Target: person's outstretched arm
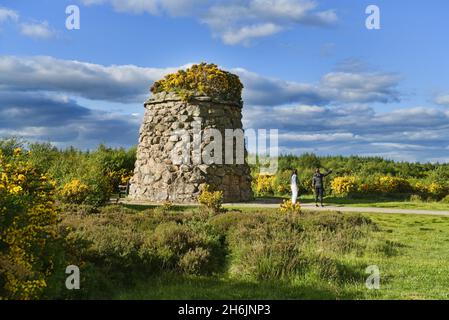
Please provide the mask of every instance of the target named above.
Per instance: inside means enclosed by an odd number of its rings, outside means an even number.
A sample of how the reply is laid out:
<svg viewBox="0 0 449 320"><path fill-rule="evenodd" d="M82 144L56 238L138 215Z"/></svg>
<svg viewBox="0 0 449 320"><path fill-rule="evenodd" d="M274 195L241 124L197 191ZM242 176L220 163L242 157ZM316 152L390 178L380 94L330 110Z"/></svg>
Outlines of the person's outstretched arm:
<svg viewBox="0 0 449 320"><path fill-rule="evenodd" d="M330 170L325 174L324 173L324 177L325 177L333 173L333 170L332 169Z"/></svg>

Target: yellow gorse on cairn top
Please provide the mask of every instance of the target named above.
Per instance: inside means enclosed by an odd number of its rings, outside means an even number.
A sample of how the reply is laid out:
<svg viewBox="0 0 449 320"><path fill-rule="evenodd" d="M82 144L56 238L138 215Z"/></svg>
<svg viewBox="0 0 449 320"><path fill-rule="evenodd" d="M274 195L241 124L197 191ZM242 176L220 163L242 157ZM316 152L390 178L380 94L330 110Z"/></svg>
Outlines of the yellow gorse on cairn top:
<svg viewBox="0 0 449 320"><path fill-rule="evenodd" d="M178 72L168 75L163 79L154 83L151 89L151 93L172 92L177 93L182 99L187 101L194 96L205 96L226 101L232 101L241 102L243 86L238 76L223 70L219 69L217 65L213 64L202 63L193 66L185 70L179 70Z"/></svg>

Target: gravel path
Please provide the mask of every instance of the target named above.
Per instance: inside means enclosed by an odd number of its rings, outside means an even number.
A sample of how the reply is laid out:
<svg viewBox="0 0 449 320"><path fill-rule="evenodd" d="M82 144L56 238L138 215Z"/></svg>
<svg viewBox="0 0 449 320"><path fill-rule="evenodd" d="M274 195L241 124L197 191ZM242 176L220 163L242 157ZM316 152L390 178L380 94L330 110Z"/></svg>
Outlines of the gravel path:
<svg viewBox="0 0 449 320"><path fill-rule="evenodd" d="M323 211L355 212L372 213L402 214L429 215L438 215L449 216L449 211L425 210L403 209L384 208L366 207L353 207L331 206L326 206L323 208L319 207L318 209L314 204L301 204L301 208L304 210ZM270 203L261 203L253 202L255 203L233 204L224 204L225 207L233 206L253 208L278 208L280 204Z"/></svg>

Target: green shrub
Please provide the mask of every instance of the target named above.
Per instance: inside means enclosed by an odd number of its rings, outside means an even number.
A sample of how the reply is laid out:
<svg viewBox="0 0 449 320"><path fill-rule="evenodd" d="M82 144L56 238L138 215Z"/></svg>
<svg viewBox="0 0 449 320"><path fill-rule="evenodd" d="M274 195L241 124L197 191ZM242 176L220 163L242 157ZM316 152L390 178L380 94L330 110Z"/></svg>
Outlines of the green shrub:
<svg viewBox="0 0 449 320"><path fill-rule="evenodd" d="M59 210L63 213L79 215L83 216L100 213L97 207L96 206L88 205L81 204L81 205L76 204L64 203L60 203L58 206Z"/></svg>
<svg viewBox="0 0 449 320"><path fill-rule="evenodd" d="M370 243L374 249L378 242L363 241L369 239L369 233L378 227L369 219L360 215L346 215L335 213L327 213L305 212L300 215L280 215L276 213L255 213L229 212L218 215L204 215L198 210L178 211L162 211L150 209L141 212L117 205L101 208L99 214L91 215L64 214L62 228L69 228L69 237L72 241L82 243L78 253L88 271L87 275L92 283L89 288L93 290L101 285L103 280L96 281L92 278L99 274L107 274L112 282L126 282L126 275L133 272L145 275L175 272L188 275L207 275L224 272L239 280L290 280L298 276L315 276L327 280L338 278L340 282L359 280L364 271L362 266L342 260L345 253L362 254Z"/></svg>
<svg viewBox="0 0 449 320"><path fill-rule="evenodd" d="M441 202L444 203L449 204L449 195L448 195L442 199Z"/></svg>
<svg viewBox="0 0 449 320"><path fill-rule="evenodd" d="M110 214L135 214L136 212L135 210L127 208L127 207L120 205L114 204L116 205L110 205L104 206L98 209L98 212L105 215Z"/></svg>
<svg viewBox="0 0 449 320"><path fill-rule="evenodd" d="M107 184L112 192L118 192L118 185L126 185L133 176L134 166L136 159L136 148L134 147L127 150L122 148L116 149L108 148L101 144L96 151L90 155L92 162L100 167L100 171L105 179L103 183Z"/></svg>
<svg viewBox="0 0 449 320"><path fill-rule="evenodd" d="M156 227L153 234L149 238L145 240L142 253L153 259L157 259L162 269L177 270L182 272L205 273L212 273L220 268L220 261L223 259L222 254L222 246L219 235L215 233L205 225L182 225L171 222L172 223L163 223ZM185 262L196 260L196 266L187 267Z"/></svg>
<svg viewBox="0 0 449 320"><path fill-rule="evenodd" d="M417 194L412 194L410 197L409 201L411 202L415 202L420 203L418 202L423 202L423 199L421 195Z"/></svg>
<svg viewBox="0 0 449 320"><path fill-rule="evenodd" d="M145 228L140 224L144 222L144 218L121 214L110 214L104 215L100 214L85 216L67 214L63 216L64 228L69 228L70 232L67 238L73 243L76 243L76 252L81 262L80 266L83 279L82 289L78 294L82 294L86 298L90 298L94 293L96 297L107 297L118 283L129 283L129 273L148 274L156 270L153 266L145 263L139 256L139 249L143 241Z"/></svg>
<svg viewBox="0 0 449 320"><path fill-rule="evenodd" d="M276 279L284 279L300 271L303 261L301 257L302 251L302 235L290 228L276 229L272 229L265 224L252 228L248 228L248 226L242 225L231 233L229 237L229 241L231 249L231 261L230 274L235 277L246 277L259 280Z"/></svg>
<svg viewBox="0 0 449 320"><path fill-rule="evenodd" d="M113 189L109 182L108 178L100 172L91 173L85 178L86 183L89 187L89 191L88 195L83 203L96 206L100 206L108 202L110 199Z"/></svg>
<svg viewBox="0 0 449 320"><path fill-rule="evenodd" d="M169 212L173 210L174 208L173 203L169 201L165 201L163 204L154 209L154 211L155 213L164 214Z"/></svg>
<svg viewBox="0 0 449 320"><path fill-rule="evenodd" d="M260 224L270 218L265 215L256 213L249 214L240 212L231 211L221 215L217 215L211 218L210 223L220 234L226 234L236 227L241 224ZM276 219L273 215L273 220Z"/></svg>
<svg viewBox="0 0 449 320"><path fill-rule="evenodd" d="M71 240L82 241L88 244L80 253L84 260L88 263L94 264L99 269L118 279L124 274L135 271L145 274L151 274L157 272L176 272L198 274L207 274L215 272L222 267L224 256L223 252L224 248L220 235L206 221L197 218L195 213L186 213L162 212L152 210L138 212L119 205L112 205L100 209L99 214L83 216L66 213L63 220L63 225L72 229L70 233ZM191 266L186 265L188 261L192 262Z"/></svg>
<svg viewBox="0 0 449 320"><path fill-rule="evenodd" d="M353 250L360 251L364 248L357 241L376 228L372 221L361 216L345 216L341 214L307 214L299 216L285 216L281 219L273 219L273 215L268 215L243 219L239 222L234 222L235 215L226 220L223 216L212 219L215 223L227 230L227 239L231 256L230 274L234 277L242 277L261 280L274 279L285 279L310 272L314 272L323 277L330 278L337 273L343 277L359 277L362 271L359 266L350 266L346 269L339 259L341 254Z"/></svg>
<svg viewBox="0 0 449 320"><path fill-rule="evenodd" d="M182 256L178 263L179 268L183 273L188 274L197 275L209 273L210 255L210 251L200 247L190 250Z"/></svg>

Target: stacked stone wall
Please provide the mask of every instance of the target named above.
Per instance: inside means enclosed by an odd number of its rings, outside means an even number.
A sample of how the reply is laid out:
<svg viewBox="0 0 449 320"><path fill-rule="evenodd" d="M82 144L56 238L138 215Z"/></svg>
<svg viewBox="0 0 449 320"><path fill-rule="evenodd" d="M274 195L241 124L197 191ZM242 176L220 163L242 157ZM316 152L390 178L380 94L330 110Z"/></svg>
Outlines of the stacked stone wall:
<svg viewBox="0 0 449 320"><path fill-rule="evenodd" d="M223 163L225 162L225 129L242 129L242 103L215 100L208 97L195 97L186 102L177 95L172 93L158 93L145 103L145 113L143 123L141 127L135 172L131 182L129 198L136 200L143 200L156 202L171 201L181 203L189 203L196 202L202 188L206 184L210 185L211 189L223 191L224 201L229 202L239 202L251 200L253 196L251 189L251 178L249 166L245 163L240 164L206 164L198 153L199 149L202 153L213 140L207 137L207 129L215 129L221 132L222 136ZM234 148L233 153L235 159L237 148Z"/></svg>

